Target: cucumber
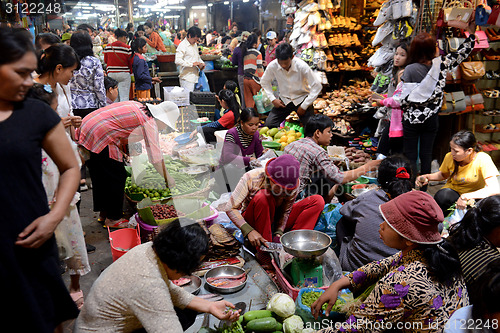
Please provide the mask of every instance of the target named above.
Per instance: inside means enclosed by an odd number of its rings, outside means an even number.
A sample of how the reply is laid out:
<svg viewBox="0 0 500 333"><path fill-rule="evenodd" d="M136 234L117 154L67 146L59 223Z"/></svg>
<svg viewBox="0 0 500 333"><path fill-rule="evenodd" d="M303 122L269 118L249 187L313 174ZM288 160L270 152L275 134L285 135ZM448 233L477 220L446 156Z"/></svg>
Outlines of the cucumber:
<svg viewBox="0 0 500 333"><path fill-rule="evenodd" d="M271 317L264 317L266 318L261 318L252 320L248 322L245 328L246 332L274 332L277 325L277 320Z"/></svg>
<svg viewBox="0 0 500 333"><path fill-rule="evenodd" d="M275 328L275 331L279 331L282 332L283 330L283 325L279 322L277 322L277 324Z"/></svg>
<svg viewBox="0 0 500 333"><path fill-rule="evenodd" d="M238 323L242 324L243 322L244 316L242 315L240 315L237 321Z"/></svg>
<svg viewBox="0 0 500 333"><path fill-rule="evenodd" d="M252 320L262 318L270 317L272 316L272 312L268 310L252 310L254 311L249 311L247 312L243 315L245 324L246 323L249 322Z"/></svg>

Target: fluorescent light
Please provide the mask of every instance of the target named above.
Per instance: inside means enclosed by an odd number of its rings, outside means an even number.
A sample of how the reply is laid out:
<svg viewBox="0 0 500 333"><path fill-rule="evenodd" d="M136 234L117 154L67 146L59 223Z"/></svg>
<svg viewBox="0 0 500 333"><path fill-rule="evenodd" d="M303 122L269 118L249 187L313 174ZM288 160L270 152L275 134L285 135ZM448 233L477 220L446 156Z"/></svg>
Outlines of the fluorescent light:
<svg viewBox="0 0 500 333"><path fill-rule="evenodd" d="M249 2L249 0L243 0L243 3L245 3Z"/></svg>
<svg viewBox="0 0 500 333"><path fill-rule="evenodd" d="M213 3L209 3L208 6L208 7L212 7L213 5Z"/></svg>
<svg viewBox="0 0 500 333"><path fill-rule="evenodd" d="M91 13L91 11L89 10L83 10L82 13Z"/></svg>
<svg viewBox="0 0 500 333"><path fill-rule="evenodd" d="M179 15L171 15L167 16L164 16L164 18L178 18L181 16Z"/></svg>
<svg viewBox="0 0 500 333"><path fill-rule="evenodd" d="M223 4L225 5L229 5L229 1L224 1Z"/></svg>
<svg viewBox="0 0 500 333"><path fill-rule="evenodd" d="M85 6L83 7L80 8L87 9L95 9L91 6Z"/></svg>
<svg viewBox="0 0 500 333"><path fill-rule="evenodd" d="M143 4L137 6L140 8L147 8L147 9L155 7L154 5L141 5Z"/></svg>
<svg viewBox="0 0 500 333"><path fill-rule="evenodd" d="M190 8L195 9L205 9L208 7L205 5L196 5L198 6L193 6Z"/></svg>

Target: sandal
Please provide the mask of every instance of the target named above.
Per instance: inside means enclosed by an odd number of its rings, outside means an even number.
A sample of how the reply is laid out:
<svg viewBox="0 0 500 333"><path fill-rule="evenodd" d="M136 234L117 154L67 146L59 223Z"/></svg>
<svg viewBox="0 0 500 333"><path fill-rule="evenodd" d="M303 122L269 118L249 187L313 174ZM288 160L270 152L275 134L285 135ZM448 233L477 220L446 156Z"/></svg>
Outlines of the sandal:
<svg viewBox="0 0 500 333"><path fill-rule="evenodd" d="M103 224L103 228L106 229L123 229L128 228L128 226L129 220L125 219L121 219L112 225L109 225L109 226L105 223ZM112 221L108 219L107 221Z"/></svg>
<svg viewBox="0 0 500 333"><path fill-rule="evenodd" d="M77 306L78 310L79 310L83 307L84 303L84 297L83 292L81 289L80 291L72 293L70 293L70 296Z"/></svg>

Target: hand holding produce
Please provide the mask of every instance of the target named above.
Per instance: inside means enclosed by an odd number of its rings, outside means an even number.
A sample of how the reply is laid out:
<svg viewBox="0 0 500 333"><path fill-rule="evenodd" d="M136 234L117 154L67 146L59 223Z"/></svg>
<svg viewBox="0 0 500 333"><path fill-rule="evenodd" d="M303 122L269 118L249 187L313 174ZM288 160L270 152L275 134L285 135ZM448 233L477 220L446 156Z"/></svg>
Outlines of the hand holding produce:
<svg viewBox="0 0 500 333"><path fill-rule="evenodd" d="M323 313L324 309L326 316L329 316L330 311L337 301L339 289L332 285L311 305L311 312L314 318L317 319L319 315ZM328 304L325 310L323 307L324 304Z"/></svg>
<svg viewBox="0 0 500 333"><path fill-rule="evenodd" d="M422 175L418 177L417 177L416 181L416 185L417 187L421 187L427 185L429 181L426 175Z"/></svg>
<svg viewBox="0 0 500 333"><path fill-rule="evenodd" d="M239 318L241 310L235 310L235 306L231 303L227 301L223 300L222 301L212 302L210 302L209 309L208 313L210 313L219 319L222 320L236 321ZM232 310L228 312L228 308Z"/></svg>

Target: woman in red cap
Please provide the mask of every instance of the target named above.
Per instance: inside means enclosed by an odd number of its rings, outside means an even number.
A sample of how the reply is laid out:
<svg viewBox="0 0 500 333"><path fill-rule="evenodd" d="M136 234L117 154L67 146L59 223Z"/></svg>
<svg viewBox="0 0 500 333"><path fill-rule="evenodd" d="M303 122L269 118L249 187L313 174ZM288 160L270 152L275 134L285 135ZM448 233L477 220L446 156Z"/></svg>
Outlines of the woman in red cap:
<svg viewBox="0 0 500 333"><path fill-rule="evenodd" d="M323 198L318 195L314 195L295 203L299 186L299 175L300 163L291 155L285 154L277 158L271 159L264 168L255 169L244 174L235 189L226 207L227 214L233 223L240 228L243 234L257 250L267 242L279 242L281 236L285 230L313 229L325 204ZM265 259L262 253L258 251L257 259Z"/></svg>
<svg viewBox="0 0 500 333"><path fill-rule="evenodd" d="M393 256L368 264L334 282L329 288L310 308L316 319L322 313L321 306L327 302L327 315L335 303L339 290L349 287L354 293L362 292L375 283L374 289L362 303L350 313L347 322L343 324L344 331L353 332L371 332L395 329L404 332L442 332L446 322L454 311L469 304L469 298L465 283L462 277L458 255L450 243L442 238L438 230L438 224L444 220L441 209L429 194L419 191L406 192L379 207L384 220L380 227L380 236L387 246L401 250ZM334 332L335 328L327 328L321 332Z"/></svg>

